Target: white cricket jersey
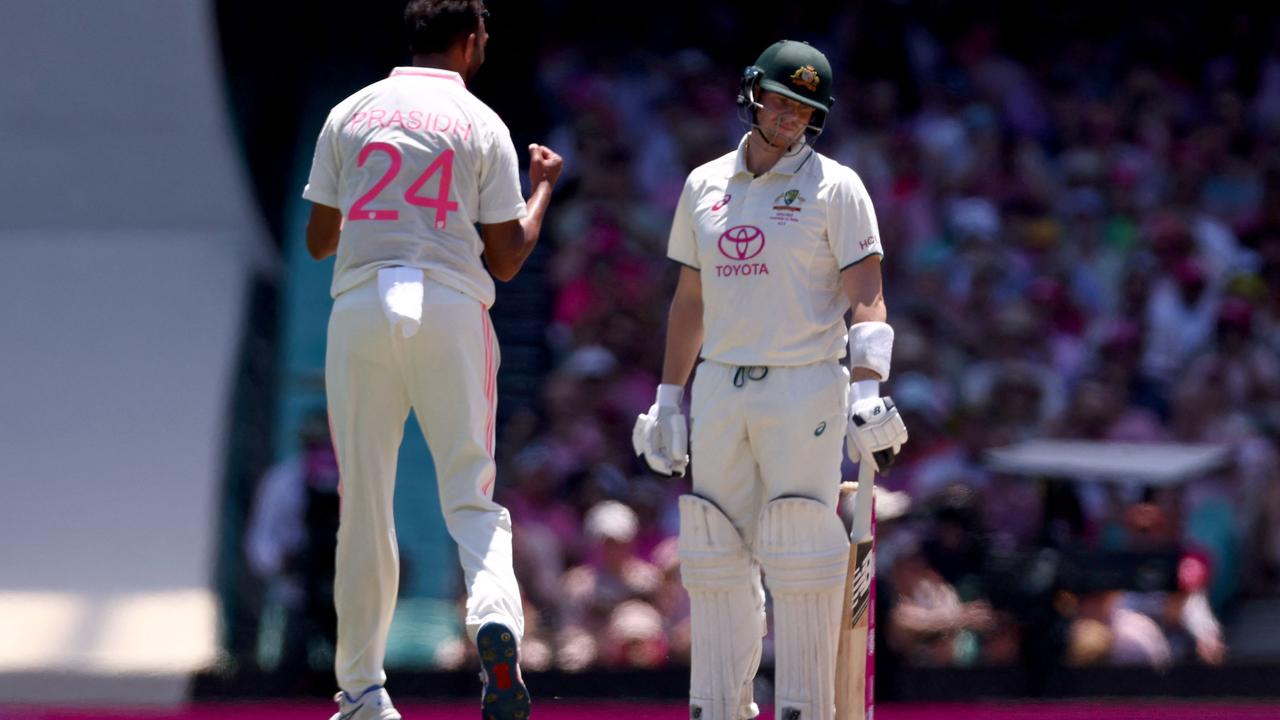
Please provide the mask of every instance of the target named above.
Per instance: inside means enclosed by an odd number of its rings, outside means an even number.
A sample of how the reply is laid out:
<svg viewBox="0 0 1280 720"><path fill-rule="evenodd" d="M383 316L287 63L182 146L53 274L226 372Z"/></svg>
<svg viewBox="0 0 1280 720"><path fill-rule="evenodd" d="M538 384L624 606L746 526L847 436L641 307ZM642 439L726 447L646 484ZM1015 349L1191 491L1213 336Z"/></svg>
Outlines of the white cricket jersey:
<svg viewBox="0 0 1280 720"><path fill-rule="evenodd" d="M850 306L839 279L841 271L873 255L883 255L875 213L864 185L853 170L808 148L780 160L772 170L756 178L745 167L745 135L737 149L696 169L688 176L675 214L667 257L700 272L703 302L704 340L701 357L730 365L795 366L844 357L848 337L844 316Z"/></svg>
<svg viewBox="0 0 1280 720"><path fill-rule="evenodd" d="M360 90L333 108L321 130L304 199L340 209L344 216L331 292L334 297L364 282L385 266L420 267L430 278L472 296L487 307L494 303L494 282L480 260L484 245L475 224L496 224L524 217L527 211L521 192L516 153L507 127L493 111L468 91L461 77L453 71L401 66L385 79Z"/></svg>

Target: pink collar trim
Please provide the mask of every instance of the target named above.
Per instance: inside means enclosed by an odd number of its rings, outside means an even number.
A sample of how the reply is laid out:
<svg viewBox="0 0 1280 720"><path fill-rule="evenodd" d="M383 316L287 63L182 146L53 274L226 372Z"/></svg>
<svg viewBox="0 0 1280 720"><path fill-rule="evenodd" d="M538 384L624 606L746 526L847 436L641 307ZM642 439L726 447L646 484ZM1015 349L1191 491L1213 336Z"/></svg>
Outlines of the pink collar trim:
<svg viewBox="0 0 1280 720"><path fill-rule="evenodd" d="M391 76L406 75L410 75L452 80L465 88L465 83L457 72L433 68L413 67L397 67L391 72Z"/></svg>

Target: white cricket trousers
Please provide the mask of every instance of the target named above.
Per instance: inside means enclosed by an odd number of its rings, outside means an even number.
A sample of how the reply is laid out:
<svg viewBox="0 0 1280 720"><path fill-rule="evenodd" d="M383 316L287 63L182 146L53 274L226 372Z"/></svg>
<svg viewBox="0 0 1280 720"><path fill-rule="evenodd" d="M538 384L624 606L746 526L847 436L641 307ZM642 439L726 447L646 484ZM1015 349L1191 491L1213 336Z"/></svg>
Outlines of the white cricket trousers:
<svg viewBox="0 0 1280 720"><path fill-rule="evenodd" d="M336 558L335 601L338 620L335 671L340 688L354 695L385 681L384 656L398 588L399 568L393 509L397 457L410 407L415 411L434 461L445 523L458 548L467 590L466 625L473 642L480 625L494 620L508 625L520 637L523 633L522 608L512 562L511 520L507 510L492 500L495 469L493 455L498 347L487 309L472 297L426 278L421 327L410 339L393 330L383 311L376 279L341 294L334 302L329 323L325 373L328 404L341 479L341 506Z"/></svg>
<svg viewBox="0 0 1280 720"><path fill-rule="evenodd" d="M760 368L738 367L705 360L698 366L691 391L691 467L693 493L713 502L728 518L754 553L759 514L766 503L781 496L803 496L835 509L838 498L847 416L848 370L835 360L801 366Z"/></svg>
<svg viewBox="0 0 1280 720"><path fill-rule="evenodd" d="M761 565L780 574L769 581L774 591L779 693L778 703L778 719L797 714L796 701L816 718L830 715L817 709L834 703L833 692L811 682L817 673L834 672L834 644L826 649L813 638L821 629L796 625L797 617L813 627L828 619L833 638L839 619L839 596L789 598L785 607L778 595L787 569L777 561L792 549L779 546L780 537L803 538L822 523L814 523L813 510L835 520L846 423L848 371L835 360L794 367L736 367L705 360L699 365L693 382L691 417L692 492L717 506L741 537L752 558L749 572L715 588L719 593L690 592L695 621L692 631L691 703L695 717L724 720L754 717L757 711L749 690L760 656L765 624ZM804 518L775 507L767 523L761 518L768 503L792 495L819 502ZM731 675L715 685L698 666L726 667ZM730 657L723 652L728 634L736 635ZM724 688L744 687L739 696L724 695ZM728 620L707 615L727 611L736 616ZM779 522L805 523L802 527L777 528ZM831 604L825 616L813 608ZM808 659L797 667L796 657ZM751 629L757 617L758 633Z"/></svg>

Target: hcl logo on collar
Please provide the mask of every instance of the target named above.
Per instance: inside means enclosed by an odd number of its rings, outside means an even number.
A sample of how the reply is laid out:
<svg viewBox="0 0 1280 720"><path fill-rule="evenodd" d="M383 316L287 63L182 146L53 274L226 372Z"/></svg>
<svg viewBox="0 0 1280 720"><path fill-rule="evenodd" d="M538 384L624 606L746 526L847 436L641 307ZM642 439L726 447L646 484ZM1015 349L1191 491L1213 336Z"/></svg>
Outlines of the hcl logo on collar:
<svg viewBox="0 0 1280 720"><path fill-rule="evenodd" d="M718 248L722 255L731 260L738 261L744 261L755 257L761 253L765 244L765 235L760 228L750 225L741 225L728 228L723 232L718 241Z"/></svg>

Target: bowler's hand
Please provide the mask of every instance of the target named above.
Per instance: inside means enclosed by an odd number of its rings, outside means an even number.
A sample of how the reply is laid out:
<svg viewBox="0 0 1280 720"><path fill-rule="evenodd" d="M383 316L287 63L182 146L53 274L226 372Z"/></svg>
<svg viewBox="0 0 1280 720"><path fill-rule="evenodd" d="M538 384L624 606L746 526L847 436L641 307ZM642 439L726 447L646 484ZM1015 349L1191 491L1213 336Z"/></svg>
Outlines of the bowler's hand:
<svg viewBox="0 0 1280 720"><path fill-rule="evenodd" d="M530 159L529 174L531 185L535 190L540 183L545 182L553 188L563 168L563 160L561 156L546 146L535 144L529 144Z"/></svg>

